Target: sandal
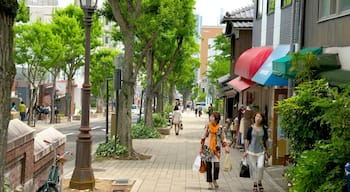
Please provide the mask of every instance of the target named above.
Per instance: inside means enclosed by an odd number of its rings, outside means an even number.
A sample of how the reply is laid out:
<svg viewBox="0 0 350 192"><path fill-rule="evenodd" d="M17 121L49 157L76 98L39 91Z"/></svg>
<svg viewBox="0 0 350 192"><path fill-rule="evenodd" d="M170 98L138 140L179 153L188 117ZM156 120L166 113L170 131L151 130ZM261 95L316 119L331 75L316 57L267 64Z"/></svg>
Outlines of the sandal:
<svg viewBox="0 0 350 192"><path fill-rule="evenodd" d="M209 182L208 190L213 190L214 188L213 183Z"/></svg>
<svg viewBox="0 0 350 192"><path fill-rule="evenodd" d="M219 188L219 186L216 181L213 181L214 186L215 188Z"/></svg>
<svg viewBox="0 0 350 192"><path fill-rule="evenodd" d="M254 184L253 191L254 192L258 192L258 189L256 184Z"/></svg>
<svg viewBox="0 0 350 192"><path fill-rule="evenodd" d="M258 184L259 188L259 192L263 192L264 190L264 189L261 183Z"/></svg>

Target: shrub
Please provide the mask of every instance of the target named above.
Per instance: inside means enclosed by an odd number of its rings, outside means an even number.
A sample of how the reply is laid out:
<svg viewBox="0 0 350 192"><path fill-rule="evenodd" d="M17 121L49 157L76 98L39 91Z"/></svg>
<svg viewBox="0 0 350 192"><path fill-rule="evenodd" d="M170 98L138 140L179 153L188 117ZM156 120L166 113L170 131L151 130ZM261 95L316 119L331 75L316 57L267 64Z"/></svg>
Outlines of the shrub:
<svg viewBox="0 0 350 192"><path fill-rule="evenodd" d="M96 154L95 152L96 157L110 157L119 156L126 153L127 151L127 147L122 145L120 145L119 141L117 138L116 149L114 152L115 141L114 138L111 139L107 142L109 143L100 143L97 149L96 150Z"/></svg>
<svg viewBox="0 0 350 192"><path fill-rule="evenodd" d="M132 126L131 129L131 137L134 139L138 139L155 138L159 138L160 136L160 134L156 129L145 126L144 123L139 123L137 124Z"/></svg>
<svg viewBox="0 0 350 192"><path fill-rule="evenodd" d="M161 114L157 113L153 113L152 116L153 120L153 124L155 128L158 128L166 126L167 122L167 121Z"/></svg>
<svg viewBox="0 0 350 192"><path fill-rule="evenodd" d="M340 92L337 88L330 88L324 80L316 80L318 81L306 82L297 87L296 95L278 104L278 108L281 120L282 129L285 130L290 141L292 153L294 153L295 163L288 168L287 174L288 180L292 182L291 191L301 191L305 192L322 191L344 191L346 184L344 169L345 164L350 161L350 149L350 122L348 118L344 118L350 116L350 100L349 96L350 92L350 86Z"/></svg>

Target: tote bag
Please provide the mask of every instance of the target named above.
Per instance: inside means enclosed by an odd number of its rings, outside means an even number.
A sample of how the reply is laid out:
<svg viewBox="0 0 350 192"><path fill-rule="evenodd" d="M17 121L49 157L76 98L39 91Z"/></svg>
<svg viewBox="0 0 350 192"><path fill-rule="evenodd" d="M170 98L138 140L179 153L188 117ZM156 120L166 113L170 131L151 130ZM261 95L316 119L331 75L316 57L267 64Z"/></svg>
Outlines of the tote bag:
<svg viewBox="0 0 350 192"><path fill-rule="evenodd" d="M225 154L224 165L223 170L227 172L231 171L232 170L232 166L230 156L230 154L228 153Z"/></svg>

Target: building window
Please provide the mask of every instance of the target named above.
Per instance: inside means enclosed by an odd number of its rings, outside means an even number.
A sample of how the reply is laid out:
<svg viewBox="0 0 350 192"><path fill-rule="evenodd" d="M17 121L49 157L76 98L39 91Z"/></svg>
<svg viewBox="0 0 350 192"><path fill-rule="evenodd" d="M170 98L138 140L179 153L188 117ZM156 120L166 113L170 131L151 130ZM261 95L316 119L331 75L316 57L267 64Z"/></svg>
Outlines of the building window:
<svg viewBox="0 0 350 192"><path fill-rule="evenodd" d="M268 0L268 4L266 5L268 5L267 10L267 14L270 14L274 12L275 8L275 0Z"/></svg>
<svg viewBox="0 0 350 192"><path fill-rule="evenodd" d="M257 3L255 4L257 5L256 10L256 18L259 19L257 18L262 18L263 3L263 0L256 0Z"/></svg>
<svg viewBox="0 0 350 192"><path fill-rule="evenodd" d="M341 11L349 10L350 8L350 0L342 0L341 3Z"/></svg>
<svg viewBox="0 0 350 192"><path fill-rule="evenodd" d="M345 15L350 13L350 0L319 0L319 18L322 19L327 19L334 18L336 17Z"/></svg>
<svg viewBox="0 0 350 192"><path fill-rule="evenodd" d="M281 6L282 8L287 6L291 5L292 1L293 0L281 0Z"/></svg>

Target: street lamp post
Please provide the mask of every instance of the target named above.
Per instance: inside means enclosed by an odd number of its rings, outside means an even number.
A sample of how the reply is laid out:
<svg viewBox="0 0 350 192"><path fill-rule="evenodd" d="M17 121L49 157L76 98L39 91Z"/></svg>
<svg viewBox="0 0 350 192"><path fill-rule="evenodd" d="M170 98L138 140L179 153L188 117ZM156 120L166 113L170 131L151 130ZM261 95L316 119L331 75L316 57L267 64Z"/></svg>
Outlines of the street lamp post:
<svg viewBox="0 0 350 192"><path fill-rule="evenodd" d="M96 7L97 0L80 0L81 7L84 11L85 37L85 59L84 78L84 82L82 88L82 114L80 132L76 141L76 157L75 166L72 177L70 181L70 188L81 190L86 189L93 189L95 185L95 180L92 168L91 167L91 151L92 137L90 133L91 130L89 122L90 122L90 95L91 89L89 81L90 59L90 30L92 22L92 16Z"/></svg>

